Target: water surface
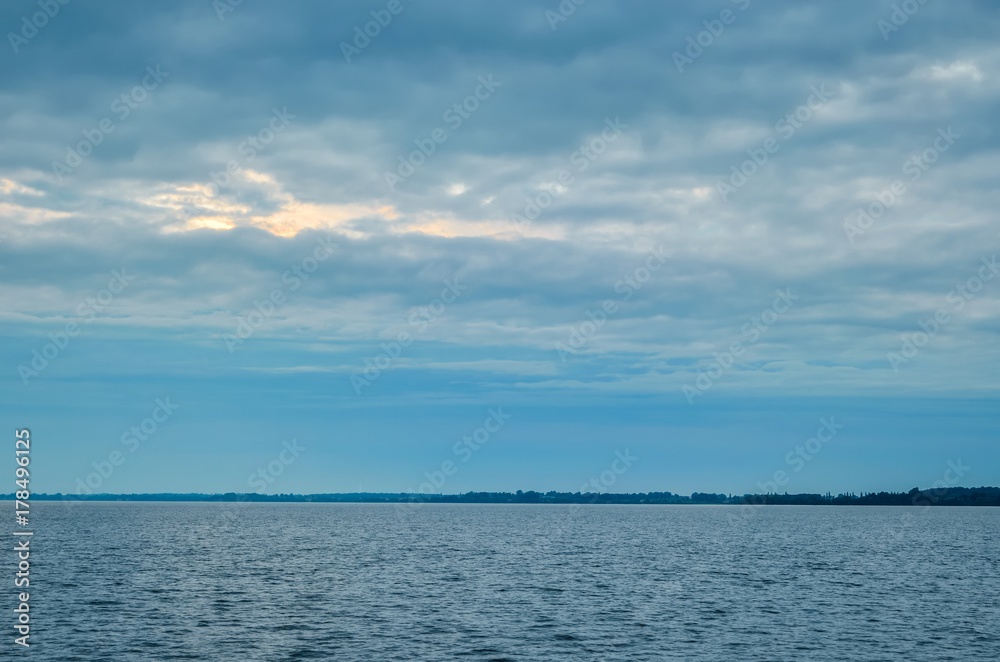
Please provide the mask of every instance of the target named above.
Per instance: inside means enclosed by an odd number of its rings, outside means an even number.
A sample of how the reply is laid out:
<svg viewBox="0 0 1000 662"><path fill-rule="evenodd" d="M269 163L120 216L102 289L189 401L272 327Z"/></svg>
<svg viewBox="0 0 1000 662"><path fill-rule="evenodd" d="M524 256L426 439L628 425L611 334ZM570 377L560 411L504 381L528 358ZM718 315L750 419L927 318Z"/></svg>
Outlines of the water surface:
<svg viewBox="0 0 1000 662"><path fill-rule="evenodd" d="M33 658L51 660L630 660L810 660L1000 660L1000 508L446 505L142 503L35 503L32 562ZM3 597L6 614L14 603L10 588ZM13 569L13 552L4 561Z"/></svg>

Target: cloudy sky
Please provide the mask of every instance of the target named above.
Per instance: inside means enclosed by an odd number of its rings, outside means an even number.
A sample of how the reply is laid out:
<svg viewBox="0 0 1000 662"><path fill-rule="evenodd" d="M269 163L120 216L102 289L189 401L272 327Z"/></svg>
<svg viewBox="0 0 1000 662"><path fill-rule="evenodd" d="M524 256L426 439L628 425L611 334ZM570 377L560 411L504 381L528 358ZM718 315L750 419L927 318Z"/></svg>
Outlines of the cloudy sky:
<svg viewBox="0 0 1000 662"><path fill-rule="evenodd" d="M466 490L758 491L782 471L781 491L851 491L1000 483L998 223L1000 15L992 2L796 2L456 2L413 0L340 3L189 0L161 5L17 0L0 7L6 40L0 70L0 353L4 425L33 429L33 489L45 492L234 491L292 492Z"/></svg>

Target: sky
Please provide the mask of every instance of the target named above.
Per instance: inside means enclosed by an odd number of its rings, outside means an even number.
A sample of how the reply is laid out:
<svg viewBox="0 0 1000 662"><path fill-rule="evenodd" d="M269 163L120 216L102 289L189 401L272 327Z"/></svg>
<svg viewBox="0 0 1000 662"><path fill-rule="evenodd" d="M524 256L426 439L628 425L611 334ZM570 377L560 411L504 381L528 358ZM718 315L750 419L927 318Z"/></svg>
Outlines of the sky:
<svg viewBox="0 0 1000 662"><path fill-rule="evenodd" d="M463 492L471 490L746 492L851 492L1000 484L998 222L1000 19L995 3L722 0L691 3L385 0L347 3L188 0L165 5L17 0L0 5L0 124L0 412L6 429L31 428L31 489L42 492Z"/></svg>

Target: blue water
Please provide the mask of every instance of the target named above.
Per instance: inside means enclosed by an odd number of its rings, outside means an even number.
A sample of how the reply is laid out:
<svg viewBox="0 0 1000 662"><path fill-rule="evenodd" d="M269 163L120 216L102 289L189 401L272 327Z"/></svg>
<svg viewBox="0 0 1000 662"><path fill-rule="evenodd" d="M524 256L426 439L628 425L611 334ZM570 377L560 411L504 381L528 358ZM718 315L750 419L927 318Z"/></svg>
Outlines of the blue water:
<svg viewBox="0 0 1000 662"><path fill-rule="evenodd" d="M1000 660L1000 508L433 505L130 503L34 503L31 593L33 624L31 658L47 660L716 660L720 661L789 660ZM20 657L8 625L0 656ZM10 623L15 589L6 581L4 610ZM15 554L8 552L4 561L12 576Z"/></svg>

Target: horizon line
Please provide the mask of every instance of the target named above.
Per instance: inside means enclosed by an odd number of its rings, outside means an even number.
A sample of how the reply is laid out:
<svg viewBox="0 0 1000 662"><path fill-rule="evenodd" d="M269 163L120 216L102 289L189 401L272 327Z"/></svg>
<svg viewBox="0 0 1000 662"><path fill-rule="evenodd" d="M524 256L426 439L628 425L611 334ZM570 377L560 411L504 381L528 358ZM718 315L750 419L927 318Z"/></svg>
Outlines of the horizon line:
<svg viewBox="0 0 1000 662"><path fill-rule="evenodd" d="M202 501L230 502L235 501L304 501L390 503L483 503L602 504L617 503L627 504L772 505L987 505L1000 506L1000 487L983 485L974 487L951 486L922 489L915 487L905 492L843 492L835 495L829 491L825 493L716 493L695 491L688 495L668 491L650 492L540 492L535 490L497 491L469 491L462 493L387 492L266 493L258 492L143 492L121 493L34 493L28 498L43 501ZM0 500L15 500L16 493L0 494Z"/></svg>

